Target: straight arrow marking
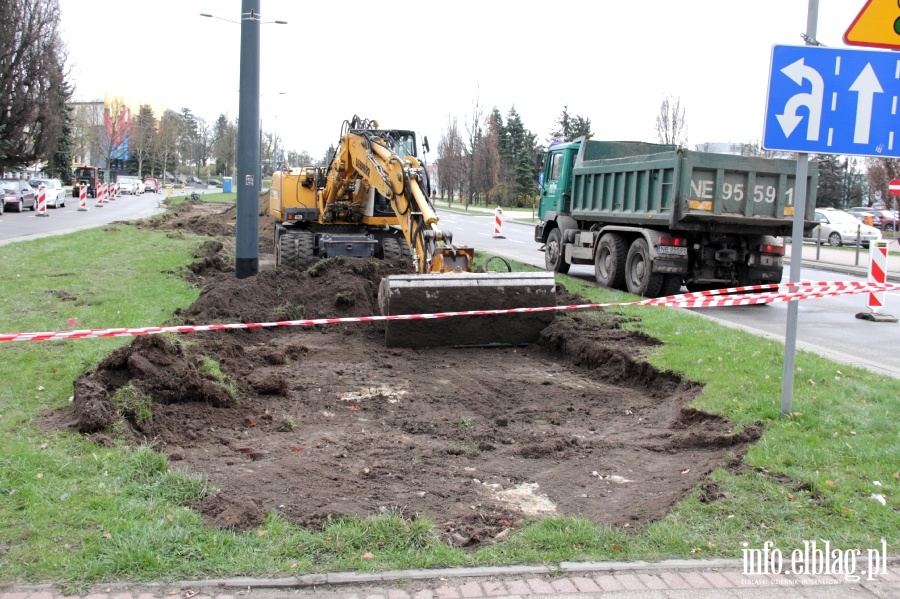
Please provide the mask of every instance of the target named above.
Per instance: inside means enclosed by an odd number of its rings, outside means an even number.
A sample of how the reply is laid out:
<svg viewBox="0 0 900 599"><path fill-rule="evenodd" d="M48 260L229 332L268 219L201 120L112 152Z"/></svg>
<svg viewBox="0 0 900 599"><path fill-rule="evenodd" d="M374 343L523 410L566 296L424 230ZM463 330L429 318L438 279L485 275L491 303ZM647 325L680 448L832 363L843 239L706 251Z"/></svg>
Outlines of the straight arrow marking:
<svg viewBox="0 0 900 599"><path fill-rule="evenodd" d="M883 93L883 89L870 63L867 63L860 74L848 90L858 92L858 101L853 142L859 144L869 144L874 97L874 93Z"/></svg>

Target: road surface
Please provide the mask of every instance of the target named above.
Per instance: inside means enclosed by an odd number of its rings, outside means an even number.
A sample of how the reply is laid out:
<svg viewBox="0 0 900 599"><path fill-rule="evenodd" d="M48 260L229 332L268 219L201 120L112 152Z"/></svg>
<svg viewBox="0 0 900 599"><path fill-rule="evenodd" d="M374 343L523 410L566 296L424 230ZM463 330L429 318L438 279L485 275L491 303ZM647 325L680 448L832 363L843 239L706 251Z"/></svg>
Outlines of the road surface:
<svg viewBox="0 0 900 599"><path fill-rule="evenodd" d="M855 365L900 379L900 323L877 323L856 318L856 314L867 311L865 294L804 301L800 303L797 335L798 347L841 362ZM503 238L494 237L494 217L489 214L463 214L439 210L441 227L452 231L454 242L525 263L543 267L544 257L533 237L534 226L505 221L502 230ZM783 341L786 329L787 303L758 306L707 308L692 311L729 326ZM827 271L827 258L830 248L822 248L823 263L821 268L802 267L801 279L809 281L865 280L865 277ZM882 312L900 316L900 293L891 293L884 296L885 307ZM571 266L570 275L594 282L593 266ZM804 249L804 257L815 255L813 247ZM861 264L867 264L868 253L863 252ZM889 264L889 272L897 271L896 266ZM785 267L785 282L789 272ZM850 257L854 253L843 251Z"/></svg>

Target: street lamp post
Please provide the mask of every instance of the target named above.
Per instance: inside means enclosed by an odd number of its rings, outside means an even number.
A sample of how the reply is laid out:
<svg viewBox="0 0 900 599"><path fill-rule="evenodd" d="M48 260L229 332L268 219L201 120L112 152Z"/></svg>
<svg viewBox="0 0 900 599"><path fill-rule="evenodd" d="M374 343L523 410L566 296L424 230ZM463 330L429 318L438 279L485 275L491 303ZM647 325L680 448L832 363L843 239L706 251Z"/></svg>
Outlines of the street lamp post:
<svg viewBox="0 0 900 599"><path fill-rule="evenodd" d="M242 0L241 27L240 78L237 174L235 274L238 280L256 275L259 270L258 192L257 169L260 157L259 138L259 98L260 80L259 71L260 49L260 0Z"/></svg>
<svg viewBox="0 0 900 599"><path fill-rule="evenodd" d="M241 25L239 114L237 158L236 240L235 255L235 277L241 279L256 275L259 270L259 219L258 206L259 202L258 185L260 154L259 140L260 134L259 107L260 71L260 0L242 0ZM203 12L201 16L229 21ZM286 21L273 21L278 24L286 24Z"/></svg>

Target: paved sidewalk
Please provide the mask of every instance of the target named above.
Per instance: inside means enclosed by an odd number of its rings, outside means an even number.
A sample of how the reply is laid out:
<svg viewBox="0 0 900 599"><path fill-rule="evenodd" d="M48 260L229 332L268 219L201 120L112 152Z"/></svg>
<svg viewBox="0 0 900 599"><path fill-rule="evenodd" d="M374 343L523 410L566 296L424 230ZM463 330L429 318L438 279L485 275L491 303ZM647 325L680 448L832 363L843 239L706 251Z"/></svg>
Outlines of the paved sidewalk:
<svg viewBox="0 0 900 599"><path fill-rule="evenodd" d="M705 599L722 598L755 599L832 598L887 599L900 598L900 560L895 558L870 581L864 574L858 581L848 581L844 575L743 575L740 560L671 560L657 563L635 562L564 562L555 567L541 566L522 566L393 571L374 574L356 573L338 573L267 579L239 578L140 585L116 583L96 586L80 595L64 595L60 589L50 586L22 586L0 589L0 599L58 599L63 597L91 599L163 599L175 597L202 599L273 599L281 597L327 599L349 598L368 599L461 599L543 597L550 599L560 597L620 599Z"/></svg>

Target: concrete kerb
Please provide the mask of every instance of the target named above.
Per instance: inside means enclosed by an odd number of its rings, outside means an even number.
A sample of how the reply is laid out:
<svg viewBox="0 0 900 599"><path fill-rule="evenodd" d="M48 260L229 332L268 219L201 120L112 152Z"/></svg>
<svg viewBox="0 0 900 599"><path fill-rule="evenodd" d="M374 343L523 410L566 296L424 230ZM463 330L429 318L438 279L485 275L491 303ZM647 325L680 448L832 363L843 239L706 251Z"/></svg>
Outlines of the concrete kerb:
<svg viewBox="0 0 900 599"><path fill-rule="evenodd" d="M396 570L375 573L357 572L322 573L281 577L234 577L230 578L143 583L128 582L96 583L107 592L137 587L152 589L190 588L199 589L276 589L390 583L418 580L459 580L476 578L554 575L601 572L610 574L641 572L655 574L667 572L685 573L690 572L742 571L743 561L739 559L708 559L702 560L672 559L655 562L640 561L624 562L561 562L556 565L525 565ZM37 585L17 585L9 590L38 592L54 589L54 585L41 584ZM900 556L886 557L885 563L891 567L900 566Z"/></svg>

